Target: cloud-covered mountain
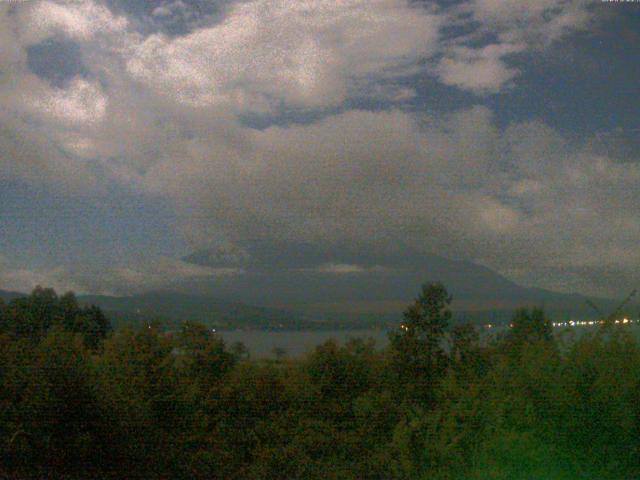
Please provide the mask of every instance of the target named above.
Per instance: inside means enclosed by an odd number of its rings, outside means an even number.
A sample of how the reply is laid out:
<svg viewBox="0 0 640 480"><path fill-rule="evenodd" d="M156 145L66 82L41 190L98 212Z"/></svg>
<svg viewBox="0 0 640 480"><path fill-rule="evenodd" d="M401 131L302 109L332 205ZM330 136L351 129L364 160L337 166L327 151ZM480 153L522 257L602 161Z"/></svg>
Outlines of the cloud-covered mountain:
<svg viewBox="0 0 640 480"><path fill-rule="evenodd" d="M585 313L584 296L573 294L565 294L543 289L523 287L488 268L466 261L453 260L433 255L403 250L391 254L366 250L360 247L340 247L330 250L299 243L252 241L242 249L218 249L199 251L185 258L186 262L216 268L241 268L244 274L213 280L203 289L218 296L254 304L274 306L307 312L346 313L400 313L418 292L421 284L430 281L441 281L453 295L455 310L462 311L510 310L519 306L542 305L553 311L578 312Z"/></svg>

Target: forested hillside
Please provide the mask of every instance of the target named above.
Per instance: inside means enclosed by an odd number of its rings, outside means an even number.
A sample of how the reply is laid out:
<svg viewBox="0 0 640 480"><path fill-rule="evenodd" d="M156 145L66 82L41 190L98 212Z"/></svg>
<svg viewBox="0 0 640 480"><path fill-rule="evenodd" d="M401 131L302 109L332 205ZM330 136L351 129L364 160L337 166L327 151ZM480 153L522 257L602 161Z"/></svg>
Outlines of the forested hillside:
<svg viewBox="0 0 640 480"><path fill-rule="evenodd" d="M80 306L73 294L58 296L52 290L37 289L29 296L0 304L0 478L279 479L625 479L640 478L640 346L623 326L608 325L577 339L552 335L550 323L541 310L520 310L512 320L513 328L489 344L481 344L472 325L451 326L450 297L442 284L428 284L405 312L403 320L391 335L389 348L379 351L366 341L353 341L343 346L327 342L305 357L272 361L252 361L239 344L230 349L205 326L187 321L175 333L165 333L155 325L112 330L100 308Z"/></svg>

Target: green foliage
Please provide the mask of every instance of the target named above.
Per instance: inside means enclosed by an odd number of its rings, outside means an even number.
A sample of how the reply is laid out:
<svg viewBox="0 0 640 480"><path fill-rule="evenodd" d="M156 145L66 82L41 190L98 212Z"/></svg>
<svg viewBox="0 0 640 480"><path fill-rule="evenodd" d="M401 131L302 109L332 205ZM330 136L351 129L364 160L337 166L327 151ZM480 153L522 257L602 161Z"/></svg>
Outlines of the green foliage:
<svg viewBox="0 0 640 480"><path fill-rule="evenodd" d="M507 337L513 348L517 349L526 344L542 341L550 343L553 339L552 322L545 316L544 311L538 308L534 308L530 311L527 309L519 309L515 314L511 321L511 329Z"/></svg>
<svg viewBox="0 0 640 480"><path fill-rule="evenodd" d="M395 479L464 480L603 479L640 478L640 346L634 338L614 326L562 343L556 341L542 310L518 311L506 336L487 345L470 325L459 325L448 331L450 297L440 284L426 285L415 303L406 311L402 328L392 336L392 346L382 351L369 341L353 340L341 345L329 340L301 359L251 360L240 344L229 349L209 327L187 321L172 333L153 323L136 330L121 329L107 335L108 323L99 310L79 306L72 293L58 297L52 290L38 289L30 296L0 306L0 476L11 478L269 479Z"/></svg>
<svg viewBox="0 0 640 480"><path fill-rule="evenodd" d="M392 350L395 356L395 366L400 378L408 392L410 397L414 397L420 401L432 402L435 386L446 370L448 361L448 356L444 349L443 341L444 335L452 316L449 307L452 299L443 285L439 283L432 283L423 285L421 293L411 306L404 312L404 319L399 332L395 332L390 335Z"/></svg>
<svg viewBox="0 0 640 480"><path fill-rule="evenodd" d="M71 332L80 334L83 338L85 345L91 348L96 348L111 329L109 321L99 308L92 306L80 306L74 294L70 292L58 297L54 290L36 287L30 295L13 300L7 305L1 308L0 321L0 331L5 333L16 339L28 339L36 341L44 337L51 328L57 326Z"/></svg>

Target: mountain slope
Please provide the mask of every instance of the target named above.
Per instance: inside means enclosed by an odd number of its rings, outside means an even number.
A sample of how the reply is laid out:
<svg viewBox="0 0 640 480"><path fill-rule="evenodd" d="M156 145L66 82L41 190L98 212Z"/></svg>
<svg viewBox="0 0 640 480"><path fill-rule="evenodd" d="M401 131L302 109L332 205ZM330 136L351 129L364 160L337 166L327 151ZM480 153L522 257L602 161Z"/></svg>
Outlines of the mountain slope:
<svg viewBox="0 0 640 480"><path fill-rule="evenodd" d="M18 298L24 295L23 293L16 292L10 291L0 290L0 299L4 301L4 302L8 302L16 298Z"/></svg>
<svg viewBox="0 0 640 480"><path fill-rule="evenodd" d="M210 297L158 291L138 295L118 297L95 295L78 295L78 301L83 304L97 305L105 311L115 326L123 324L140 325L153 320L159 320L170 326L183 321L194 321L220 328L243 328L241 327L268 329L291 328L303 328L308 324L299 315L275 309L246 305L241 303L221 301ZM26 294L0 290L0 298L7 302Z"/></svg>
<svg viewBox="0 0 640 480"><path fill-rule="evenodd" d="M222 328L232 328L244 327L269 329L274 328L300 328L305 325L300 316L276 309L252 306L237 302L231 302L221 301L208 296L201 296L164 291L160 291L125 297L93 296L79 296L80 302L98 305L106 311L111 313L117 321L130 321L135 318L147 320L151 318L155 318L172 321L194 321Z"/></svg>

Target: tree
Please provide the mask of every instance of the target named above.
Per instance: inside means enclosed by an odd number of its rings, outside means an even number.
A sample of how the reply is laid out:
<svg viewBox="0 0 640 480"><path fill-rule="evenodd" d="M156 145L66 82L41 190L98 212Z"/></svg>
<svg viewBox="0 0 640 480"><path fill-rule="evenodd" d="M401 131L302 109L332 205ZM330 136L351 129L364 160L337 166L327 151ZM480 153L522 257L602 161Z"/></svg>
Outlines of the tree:
<svg viewBox="0 0 640 480"><path fill-rule="evenodd" d="M231 346L231 351L237 360L245 360L249 359L250 355L249 351L244 343L240 341L235 341Z"/></svg>
<svg viewBox="0 0 640 480"><path fill-rule="evenodd" d="M553 339L553 334L551 321L547 318L543 310L539 308L534 308L530 311L525 308L516 311L511 321L511 329L507 336L507 343L512 347L518 348L528 343L545 342L551 342Z"/></svg>
<svg viewBox="0 0 640 480"><path fill-rule="evenodd" d="M14 440L7 444L7 456L15 466L21 465L30 468L40 466L59 473L75 469L84 469L86 475L91 476L88 465L95 465L99 455L96 448L100 433L99 417L92 373L90 356L80 336L63 330L60 326L56 326L37 344L21 340L16 341L11 349L11 356L16 357L3 380L4 409L9 409L9 438Z"/></svg>
<svg viewBox="0 0 640 480"><path fill-rule="evenodd" d="M4 320L6 305L3 299L1 297L0 299L0 332L3 331L4 324Z"/></svg>
<svg viewBox="0 0 640 480"><path fill-rule="evenodd" d="M479 335L474 326L466 322L465 324L457 325L452 329L451 336L451 359L459 365L464 365L470 362L479 349Z"/></svg>
<svg viewBox="0 0 640 480"><path fill-rule="evenodd" d="M29 296L21 297L13 300L4 308L0 320L0 330L15 338L24 338L37 341L45 336L52 327L57 326L68 332L81 334L86 346L95 350L104 339L111 328L110 322L99 307L93 306L81 307L73 293L69 292L59 298L53 289L36 287Z"/></svg>
<svg viewBox="0 0 640 480"><path fill-rule="evenodd" d="M272 352L278 362L280 362L286 357L287 353L286 349L282 347L278 346L277 346L272 349Z"/></svg>
<svg viewBox="0 0 640 480"><path fill-rule="evenodd" d="M329 340L316 347L315 351L308 357L306 369L313 384L318 390L319 398L323 407L329 409L335 404L335 410L341 414L350 409L352 400L367 389L370 381L370 372L366 356L353 349L354 343L347 347L341 347L333 340Z"/></svg>
<svg viewBox="0 0 640 480"><path fill-rule="evenodd" d="M213 334L210 328L196 322L184 322L178 337L176 346L184 369L192 379L197 379L205 390L213 386L235 365L237 358L225 349L225 343L221 338Z"/></svg>
<svg viewBox="0 0 640 480"><path fill-rule="evenodd" d="M55 319L59 318L58 305L58 298L54 290L50 289L45 289L38 286L33 291L30 296L13 299L5 309L3 325L3 329L10 335L15 338L28 338L32 340L37 340L44 336L49 328L53 325Z"/></svg>
<svg viewBox="0 0 640 480"><path fill-rule="evenodd" d="M396 369L401 376L401 380L411 393L428 401L432 399L435 382L445 373L448 360L447 355L443 348L443 339L445 331L451 318L451 312L449 308L452 298L441 283L429 283L423 285L421 293L412 304L405 310L399 332L392 333L390 337L392 348L395 354Z"/></svg>

